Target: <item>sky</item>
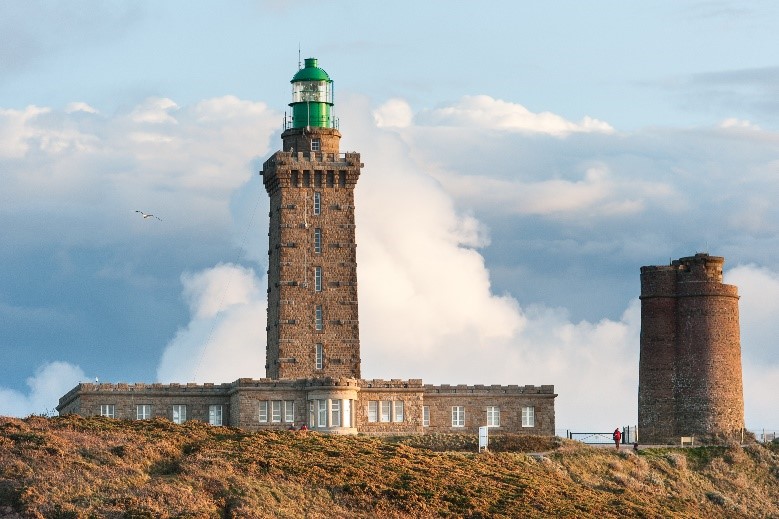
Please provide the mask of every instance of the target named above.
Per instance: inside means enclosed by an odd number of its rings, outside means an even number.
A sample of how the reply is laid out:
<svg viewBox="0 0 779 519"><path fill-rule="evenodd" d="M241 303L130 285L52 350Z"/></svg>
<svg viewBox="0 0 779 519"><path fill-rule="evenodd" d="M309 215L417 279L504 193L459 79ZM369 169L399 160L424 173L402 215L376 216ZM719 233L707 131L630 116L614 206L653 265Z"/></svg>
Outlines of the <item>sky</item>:
<svg viewBox="0 0 779 519"><path fill-rule="evenodd" d="M234 1L230 2L0 1L0 414L16 416L54 412L58 398L80 381L129 382L225 382L264 375L268 200L258 173L264 160L280 147L281 128L299 58L316 57L335 82L335 113L340 120L341 151L358 151L365 166L356 189L361 348L363 378L422 378L427 384L554 384L558 430L608 430L637 423L640 268L703 252L725 257L725 281L739 286L746 424L752 430L779 430L779 234L779 32L779 5L769 1L417 2ZM137 209L160 218L142 219Z"/></svg>

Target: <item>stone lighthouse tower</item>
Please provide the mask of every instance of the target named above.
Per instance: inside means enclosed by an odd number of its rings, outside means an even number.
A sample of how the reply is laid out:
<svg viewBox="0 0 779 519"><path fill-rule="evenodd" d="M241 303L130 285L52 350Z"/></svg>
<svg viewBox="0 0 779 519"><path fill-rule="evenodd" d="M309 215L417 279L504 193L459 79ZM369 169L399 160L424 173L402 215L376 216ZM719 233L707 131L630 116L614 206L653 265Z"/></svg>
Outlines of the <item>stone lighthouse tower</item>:
<svg viewBox="0 0 779 519"><path fill-rule="evenodd" d="M263 181L270 198L267 345L266 376L273 379L292 379L313 377L360 378L360 353L357 294L354 190L362 166L359 153L341 153L339 146L341 136L336 119L332 116L333 98L333 82L315 58L308 58L292 79L291 118L285 117L285 128L282 134L283 150L272 155L263 165Z"/></svg>
<svg viewBox="0 0 779 519"><path fill-rule="evenodd" d="M639 437L643 443L676 443L681 436L716 437L735 437L744 426L744 411L737 286L722 284L722 269L724 258L701 253L673 261L669 266L646 266L641 268L641 324L638 411Z"/></svg>

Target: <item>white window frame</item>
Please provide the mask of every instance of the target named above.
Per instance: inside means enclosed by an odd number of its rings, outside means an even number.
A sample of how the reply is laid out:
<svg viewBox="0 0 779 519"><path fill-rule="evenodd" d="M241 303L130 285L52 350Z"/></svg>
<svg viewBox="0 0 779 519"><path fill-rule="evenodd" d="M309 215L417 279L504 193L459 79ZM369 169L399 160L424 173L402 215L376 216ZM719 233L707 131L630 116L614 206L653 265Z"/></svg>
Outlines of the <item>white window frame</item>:
<svg viewBox="0 0 779 519"><path fill-rule="evenodd" d="M351 418L352 400L350 399L343 400L342 421L342 427L351 427Z"/></svg>
<svg viewBox="0 0 779 519"><path fill-rule="evenodd" d="M404 422L404 401L398 400L393 402L393 422Z"/></svg>
<svg viewBox="0 0 779 519"><path fill-rule="evenodd" d="M314 253L320 254L322 250L322 232L321 228L314 228Z"/></svg>
<svg viewBox="0 0 779 519"><path fill-rule="evenodd" d="M320 342L315 345L315 370L322 370L324 367L324 353L323 346Z"/></svg>
<svg viewBox="0 0 779 519"><path fill-rule="evenodd" d="M268 401L260 401L258 408L258 421L262 423L268 423Z"/></svg>
<svg viewBox="0 0 779 519"><path fill-rule="evenodd" d="M535 427L535 415L533 406L522 407L522 427Z"/></svg>
<svg viewBox="0 0 779 519"><path fill-rule="evenodd" d="M317 400L318 404L318 409L317 426L321 428L327 427L327 399L320 399L322 400Z"/></svg>
<svg viewBox="0 0 779 519"><path fill-rule="evenodd" d="M323 320L323 310L322 305L315 305L315 331L322 331L324 327Z"/></svg>
<svg viewBox="0 0 779 519"><path fill-rule="evenodd" d="M429 427L430 425L430 407L428 406L423 406L422 412L423 410L422 423L423 427Z"/></svg>
<svg viewBox="0 0 779 519"><path fill-rule="evenodd" d="M317 152L321 150L321 140L318 138L314 138L312 139L311 140L311 151Z"/></svg>
<svg viewBox="0 0 779 519"><path fill-rule="evenodd" d="M309 400L309 416L308 423L309 427L315 427L316 421L316 401L314 400Z"/></svg>
<svg viewBox="0 0 779 519"><path fill-rule="evenodd" d="M321 192L317 191L315 193L314 191L313 208L313 214L316 215L320 215L321 213Z"/></svg>
<svg viewBox="0 0 779 519"><path fill-rule="evenodd" d="M209 424L213 426L223 426L223 405L214 404L216 405L209 405Z"/></svg>
<svg viewBox="0 0 779 519"><path fill-rule="evenodd" d="M294 401L290 400L284 402L284 421L287 423L294 423Z"/></svg>
<svg viewBox="0 0 779 519"><path fill-rule="evenodd" d="M464 406L452 406L451 411L452 409L452 427L465 427L464 410Z"/></svg>
<svg viewBox="0 0 779 519"><path fill-rule="evenodd" d="M115 418L115 404L100 404L100 416L111 418Z"/></svg>
<svg viewBox="0 0 779 519"><path fill-rule="evenodd" d="M487 406L487 427L500 427L500 408L497 406Z"/></svg>
<svg viewBox="0 0 779 519"><path fill-rule="evenodd" d="M381 400L379 406L379 418L380 422L391 422L391 417L392 401L386 400Z"/></svg>
<svg viewBox="0 0 779 519"><path fill-rule="evenodd" d="M378 401L373 400L368 402L368 422L374 423L378 421L378 407L379 409Z"/></svg>
<svg viewBox="0 0 779 519"><path fill-rule="evenodd" d="M341 407L340 400L334 399L330 401L331 426L336 427L341 427Z"/></svg>
<svg viewBox="0 0 779 519"><path fill-rule="evenodd" d="M186 422L187 418L187 406L183 404L173 404L172 407L172 419L174 423L178 424L182 424Z"/></svg>
<svg viewBox="0 0 779 519"><path fill-rule="evenodd" d="M322 266L314 266L314 274L315 292L322 292Z"/></svg>
<svg viewBox="0 0 779 519"><path fill-rule="evenodd" d="M271 423L281 423L282 419L282 401L278 400L272 400L271 403Z"/></svg>
<svg viewBox="0 0 779 519"><path fill-rule="evenodd" d="M151 419L151 404L137 404L136 407L136 419L138 420Z"/></svg>

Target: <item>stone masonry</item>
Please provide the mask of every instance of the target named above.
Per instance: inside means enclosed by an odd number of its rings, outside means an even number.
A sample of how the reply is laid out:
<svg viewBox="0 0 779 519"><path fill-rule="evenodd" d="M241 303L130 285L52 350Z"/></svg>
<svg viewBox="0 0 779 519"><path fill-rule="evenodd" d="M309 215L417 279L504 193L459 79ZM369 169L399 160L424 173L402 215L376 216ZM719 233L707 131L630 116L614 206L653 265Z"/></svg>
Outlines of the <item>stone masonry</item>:
<svg viewBox="0 0 779 519"><path fill-rule="evenodd" d="M641 324L638 407L638 428L641 443L677 443L680 436L717 437L737 437L744 426L744 411L737 286L722 284L722 266L725 258L701 253L673 261L669 266L647 266L641 268Z"/></svg>

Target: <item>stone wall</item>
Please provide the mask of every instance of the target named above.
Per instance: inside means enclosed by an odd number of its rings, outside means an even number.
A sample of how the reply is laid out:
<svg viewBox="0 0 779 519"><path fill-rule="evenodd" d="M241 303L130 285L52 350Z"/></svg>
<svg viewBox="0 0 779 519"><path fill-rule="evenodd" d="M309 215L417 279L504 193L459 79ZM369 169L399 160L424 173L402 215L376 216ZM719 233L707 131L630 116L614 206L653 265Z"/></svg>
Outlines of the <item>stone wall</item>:
<svg viewBox="0 0 779 519"><path fill-rule="evenodd" d="M500 426L492 428L494 432L504 432L553 436L555 432L554 389L551 385L538 386L460 385L455 386L443 385L439 386L428 385L424 387L424 405L430 408L430 423L425 432L452 433L462 432L469 433L476 433L479 427L487 425L487 407L498 407L500 414ZM460 427L453 426L452 413L452 406L462 406L464 411L464 425ZM533 408L534 422L532 427L522 427L522 407Z"/></svg>

